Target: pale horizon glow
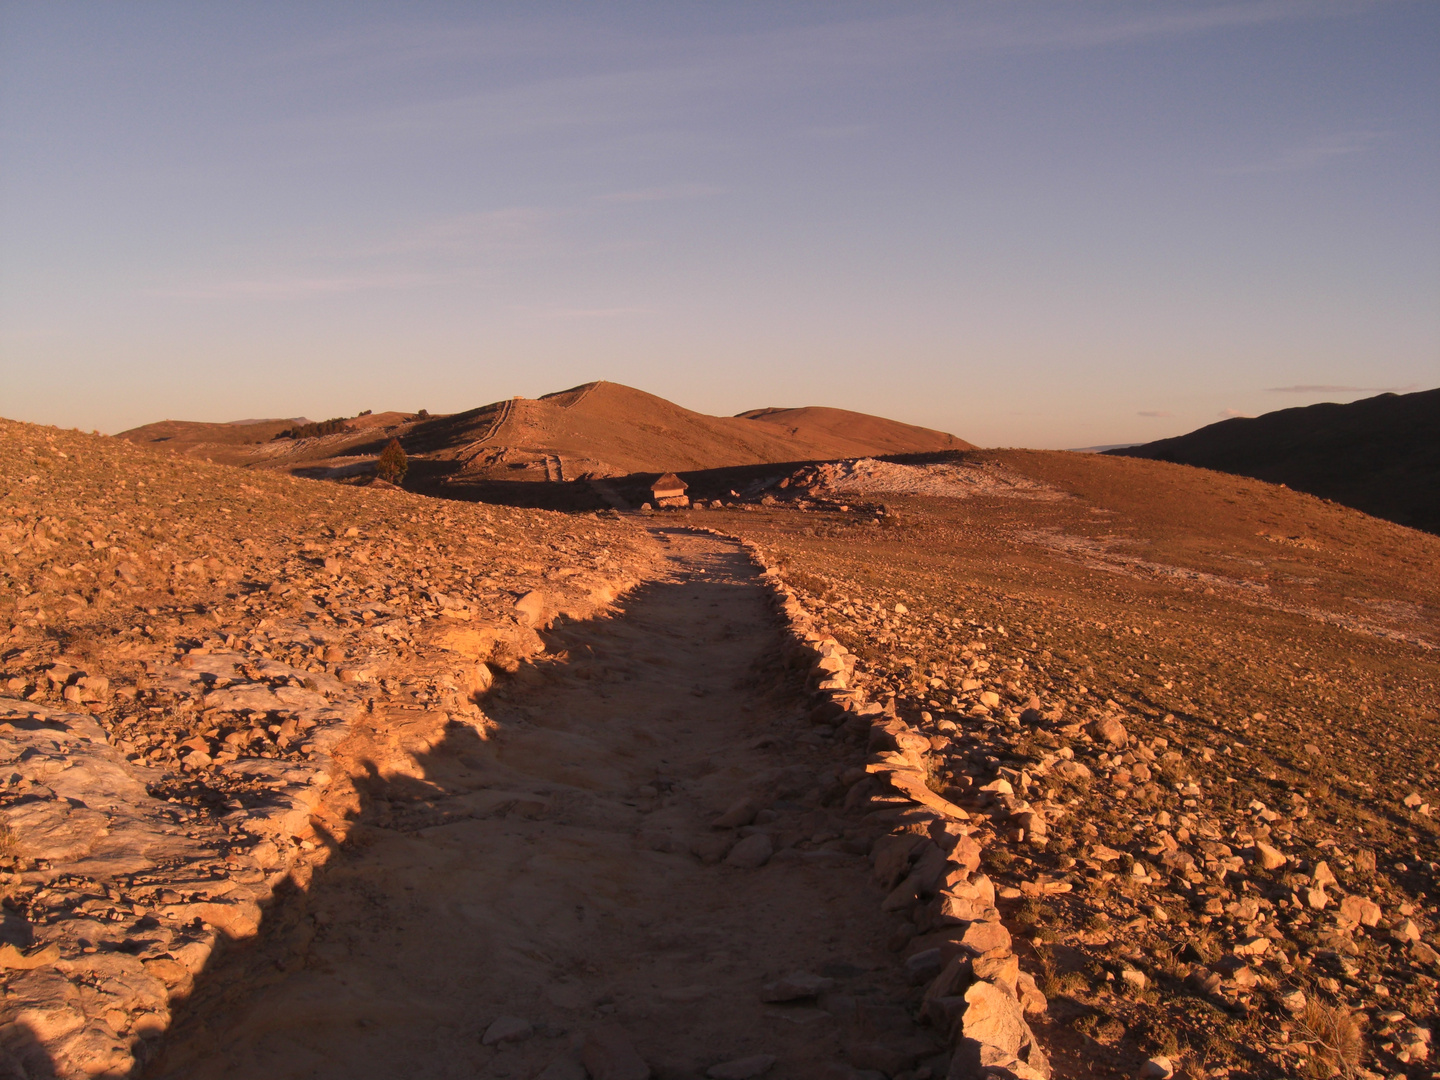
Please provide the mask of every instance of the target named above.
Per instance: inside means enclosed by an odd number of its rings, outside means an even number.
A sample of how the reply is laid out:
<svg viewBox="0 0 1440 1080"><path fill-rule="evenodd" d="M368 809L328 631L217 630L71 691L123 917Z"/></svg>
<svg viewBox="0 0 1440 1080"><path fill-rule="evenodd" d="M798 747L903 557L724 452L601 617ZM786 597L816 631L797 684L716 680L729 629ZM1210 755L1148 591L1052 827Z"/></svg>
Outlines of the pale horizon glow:
<svg viewBox="0 0 1440 1080"><path fill-rule="evenodd" d="M1440 386L1440 5L1395 2L975 3L954 8L850 3L719 4L29 4L0 1L0 416L112 432L156 420L352 415L366 408L450 412L607 378L720 416L768 406L828 405L942 429L979 444L1060 448L1151 441L1236 415Z"/></svg>

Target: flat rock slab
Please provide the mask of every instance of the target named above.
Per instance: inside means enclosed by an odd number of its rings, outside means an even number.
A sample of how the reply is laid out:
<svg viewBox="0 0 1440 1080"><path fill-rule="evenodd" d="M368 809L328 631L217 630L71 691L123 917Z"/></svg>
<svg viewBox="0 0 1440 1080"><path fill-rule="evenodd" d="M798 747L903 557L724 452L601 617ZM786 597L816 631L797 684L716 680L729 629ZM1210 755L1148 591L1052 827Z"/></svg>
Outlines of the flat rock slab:
<svg viewBox="0 0 1440 1080"><path fill-rule="evenodd" d="M86 873L132 872L152 867L164 859L195 859L198 845L185 837L161 811L161 807L90 714L62 712L21 700L0 698L0 763L12 788L21 792L0 811L0 819L9 827L16 855L52 863L51 871L33 872L38 878L78 867L84 860Z"/></svg>
<svg viewBox="0 0 1440 1080"><path fill-rule="evenodd" d="M6 927L32 940L32 948L0 960L0 967L24 973L9 979L4 1009L0 1051L38 1075L87 1076L108 1070L118 1075L133 1067L134 1036L158 1034L168 1026L170 994L186 992L210 956L217 935L240 939L254 934L260 924L260 902L270 894L269 872L283 869L293 836L308 829L309 817L328 778L322 758L306 765L263 759L240 759L226 768L266 785L228 835L214 825L181 824L168 803L151 795L147 787L161 776L126 760L89 713L60 711L27 701L0 697L0 761L10 788L0 812L13 854L33 864L18 878L40 886L71 876L96 883L148 874L169 883L170 902L109 902L104 885L78 890L73 910L42 925ZM131 1037L114 1034L121 1017Z"/></svg>

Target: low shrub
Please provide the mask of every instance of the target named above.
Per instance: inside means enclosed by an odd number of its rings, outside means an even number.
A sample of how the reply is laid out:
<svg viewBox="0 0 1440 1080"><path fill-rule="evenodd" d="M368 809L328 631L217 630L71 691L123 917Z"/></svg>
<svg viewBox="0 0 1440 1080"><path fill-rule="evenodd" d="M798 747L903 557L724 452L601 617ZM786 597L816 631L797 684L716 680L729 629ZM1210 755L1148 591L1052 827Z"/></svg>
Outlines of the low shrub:
<svg viewBox="0 0 1440 1080"><path fill-rule="evenodd" d="M377 461L376 474L378 478L397 485L401 483L408 470L408 459L398 440L392 438L382 451Z"/></svg>
<svg viewBox="0 0 1440 1080"><path fill-rule="evenodd" d="M309 423L295 426L275 434L274 439L300 439L324 436L352 431L347 418L333 418L325 421Z"/></svg>

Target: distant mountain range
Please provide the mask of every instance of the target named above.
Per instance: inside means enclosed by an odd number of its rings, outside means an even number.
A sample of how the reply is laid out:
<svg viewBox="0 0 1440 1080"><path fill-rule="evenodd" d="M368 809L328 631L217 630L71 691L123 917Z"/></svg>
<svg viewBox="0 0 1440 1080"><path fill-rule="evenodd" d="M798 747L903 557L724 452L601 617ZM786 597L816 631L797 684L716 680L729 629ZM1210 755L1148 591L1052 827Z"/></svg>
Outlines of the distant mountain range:
<svg viewBox="0 0 1440 1080"><path fill-rule="evenodd" d="M1253 418L1236 418L1209 425L1188 434L1141 445L1104 451L1110 454L1180 463L1280 483L1413 528L1440 534L1440 389L1400 395L1389 393L1347 404L1325 403L1276 411Z"/></svg>

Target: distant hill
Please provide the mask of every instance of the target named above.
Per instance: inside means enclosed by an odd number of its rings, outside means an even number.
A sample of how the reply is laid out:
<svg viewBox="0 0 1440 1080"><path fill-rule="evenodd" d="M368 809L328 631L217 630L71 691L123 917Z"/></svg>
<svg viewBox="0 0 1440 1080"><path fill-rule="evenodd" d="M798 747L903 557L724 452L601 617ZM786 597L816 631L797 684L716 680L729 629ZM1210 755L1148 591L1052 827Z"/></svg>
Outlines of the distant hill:
<svg viewBox="0 0 1440 1080"><path fill-rule="evenodd" d="M181 446L208 444L224 446L239 446L266 441L281 431L294 425L296 421L283 419L264 419L251 421L216 423L164 420L121 432L118 437L137 444L160 444L171 443Z"/></svg>
<svg viewBox="0 0 1440 1080"><path fill-rule="evenodd" d="M496 406L489 406L463 425L465 435L484 434L484 445L507 448L507 461L549 455L560 458L567 479L582 475L611 476L645 472L700 470L761 463L947 449L966 449L970 445L950 435L863 414L830 409L761 410L734 417L718 417L695 412L648 393L611 382L595 382L533 400L518 398L502 404L505 411L492 430L484 430ZM481 460L499 457L489 452L474 457L475 467L485 468ZM459 442L459 430L448 434L451 446ZM772 419L794 415L796 422Z"/></svg>
<svg viewBox="0 0 1440 1080"><path fill-rule="evenodd" d="M1440 533L1440 389L1400 395L1389 393L1347 404L1326 403L1271 412L1255 418L1229 419L1180 436L1106 453L1192 465L1278 483L1347 505L1379 517L1434 533Z"/></svg>
<svg viewBox="0 0 1440 1080"><path fill-rule="evenodd" d="M120 438L238 465L277 469L334 480L363 475L389 438L398 438L411 460L412 474L407 484L442 491L478 491L477 485L594 480L651 473L709 470L761 464L974 448L952 435L860 413L820 407L757 410L732 417L708 416L627 386L601 380L534 399L516 398L453 414L429 416L392 412L346 419L350 431L299 439L278 437L294 426L292 421L266 421L242 426L166 421L122 432Z"/></svg>
<svg viewBox="0 0 1440 1080"><path fill-rule="evenodd" d="M811 441L834 449L849 448L844 452L825 455L832 457L852 457L879 454L918 453L948 450L974 449L974 445L946 433L841 409L814 406L799 408L769 408L752 410L739 414L738 418L757 421L783 428L795 439Z"/></svg>

